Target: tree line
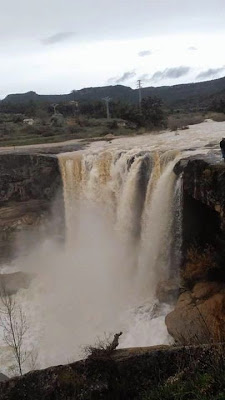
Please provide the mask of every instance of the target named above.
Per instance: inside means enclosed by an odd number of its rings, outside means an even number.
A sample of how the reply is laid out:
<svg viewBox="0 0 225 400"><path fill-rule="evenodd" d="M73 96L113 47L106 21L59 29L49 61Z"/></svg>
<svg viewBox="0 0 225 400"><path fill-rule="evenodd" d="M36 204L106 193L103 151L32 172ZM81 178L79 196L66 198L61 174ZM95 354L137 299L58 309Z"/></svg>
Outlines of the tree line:
<svg viewBox="0 0 225 400"><path fill-rule="evenodd" d="M138 127L146 126L151 127L161 127L165 126L166 115L162 100L156 97L145 97L141 103L141 107L135 104L122 102L122 101L111 100L109 104L110 117L114 119L120 119L128 121L135 124ZM96 101L82 101L78 103L72 101L58 104L56 109L57 113L61 113L65 117L71 117L84 116L88 118L106 118L106 106L104 100L98 100ZM49 117L53 114L55 105L48 103L37 103L31 100L27 103L14 103L0 102L0 112L8 114L21 114L27 117L37 118L44 116Z"/></svg>

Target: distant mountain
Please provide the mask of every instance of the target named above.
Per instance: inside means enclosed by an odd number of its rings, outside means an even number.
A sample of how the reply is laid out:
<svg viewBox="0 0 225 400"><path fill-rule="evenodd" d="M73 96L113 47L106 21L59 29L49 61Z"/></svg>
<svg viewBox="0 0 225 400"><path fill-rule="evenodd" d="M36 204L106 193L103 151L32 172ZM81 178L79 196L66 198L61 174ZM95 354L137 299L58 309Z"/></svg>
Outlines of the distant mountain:
<svg viewBox="0 0 225 400"><path fill-rule="evenodd" d="M225 89L225 77L219 79L203 82L178 85L173 86L151 87L142 88L142 93L143 97L152 96L158 96L164 101L166 105L176 107L200 107L206 105L216 94L221 95ZM23 103L27 103L31 101L37 103L58 103L72 101L87 101L100 100L107 96L114 100L118 100L135 103L138 102L138 90L128 87L120 85L115 86L95 87L85 88L80 90L74 91L69 94L55 95L40 95L32 91L22 94L10 94L1 102L8 103L15 103L19 104Z"/></svg>
<svg viewBox="0 0 225 400"><path fill-rule="evenodd" d="M73 100L78 101L85 101L100 100L103 98L108 96L114 100L119 100L135 102L135 97L134 90L129 87L118 85L116 86L97 87L85 88L80 90L74 91L68 94L56 95L40 95L32 91L26 93L20 94L11 94L1 101L4 102L18 104L30 102L31 101L39 103L48 102L57 103L71 101Z"/></svg>

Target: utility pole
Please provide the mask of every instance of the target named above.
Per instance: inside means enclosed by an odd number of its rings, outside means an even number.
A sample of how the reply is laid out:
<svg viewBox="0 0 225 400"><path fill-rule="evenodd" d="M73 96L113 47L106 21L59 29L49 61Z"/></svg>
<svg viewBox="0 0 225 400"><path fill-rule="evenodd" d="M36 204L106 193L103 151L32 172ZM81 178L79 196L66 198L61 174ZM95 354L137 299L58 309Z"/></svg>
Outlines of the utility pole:
<svg viewBox="0 0 225 400"><path fill-rule="evenodd" d="M141 80L138 80L137 82L137 86L139 94L139 109L141 115L142 112L142 94L141 90L142 88L141 84Z"/></svg>
<svg viewBox="0 0 225 400"><path fill-rule="evenodd" d="M111 119L110 118L109 103L111 99L112 98L107 97L102 99L105 101L106 107L107 119Z"/></svg>
<svg viewBox="0 0 225 400"><path fill-rule="evenodd" d="M53 104L50 106L52 106L54 111L54 115L58 113L57 112L56 108L57 108L59 104Z"/></svg>

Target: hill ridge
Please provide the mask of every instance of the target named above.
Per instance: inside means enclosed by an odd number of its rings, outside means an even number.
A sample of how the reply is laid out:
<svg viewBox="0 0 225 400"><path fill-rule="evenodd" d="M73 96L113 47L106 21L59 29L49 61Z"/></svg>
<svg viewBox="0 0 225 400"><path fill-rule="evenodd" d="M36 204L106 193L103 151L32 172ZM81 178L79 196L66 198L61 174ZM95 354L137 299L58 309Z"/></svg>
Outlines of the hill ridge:
<svg viewBox="0 0 225 400"><path fill-rule="evenodd" d="M122 85L108 85L110 86L91 87L83 88L78 90L74 90L67 94L39 94L34 91L30 91L23 93L9 94L1 101L4 103L26 103L31 101L39 103L59 102L78 101L90 101L101 100L105 97L109 97L113 100L134 103L138 103L138 89L132 89L131 87ZM155 86L144 87L142 90L143 97L152 96L158 96L169 106L174 106L184 103L189 103L193 106L197 105L206 99L215 95L225 93L225 77L202 82L182 84L179 84L171 86L165 86L153 87Z"/></svg>

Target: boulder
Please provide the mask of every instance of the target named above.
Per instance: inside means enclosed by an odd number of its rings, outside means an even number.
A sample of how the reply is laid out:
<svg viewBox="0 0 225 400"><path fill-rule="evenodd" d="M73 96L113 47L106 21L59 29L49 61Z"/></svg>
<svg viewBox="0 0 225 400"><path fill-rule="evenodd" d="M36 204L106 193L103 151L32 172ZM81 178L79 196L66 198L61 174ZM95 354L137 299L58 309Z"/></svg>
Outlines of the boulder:
<svg viewBox="0 0 225 400"><path fill-rule="evenodd" d="M169 334L174 338L175 342L183 345L216 342L221 342L225 340L225 284L217 282L199 282L193 287L192 291L186 291L181 294L174 310L166 316L166 323Z"/></svg>

